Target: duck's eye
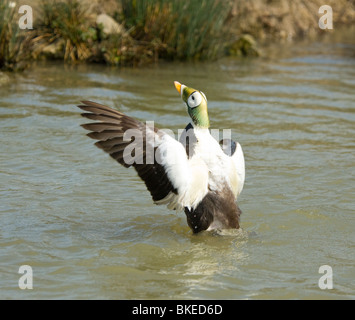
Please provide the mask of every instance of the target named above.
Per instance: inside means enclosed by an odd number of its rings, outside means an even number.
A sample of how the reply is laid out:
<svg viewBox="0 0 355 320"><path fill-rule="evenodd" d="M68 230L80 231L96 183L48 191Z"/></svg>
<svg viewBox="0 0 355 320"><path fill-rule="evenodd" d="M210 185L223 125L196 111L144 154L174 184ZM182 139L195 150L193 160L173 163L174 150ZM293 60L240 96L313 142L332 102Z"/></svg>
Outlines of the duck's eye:
<svg viewBox="0 0 355 320"><path fill-rule="evenodd" d="M200 93L196 91L195 92L191 94L187 101L187 103L190 108L194 108L200 105L202 101L202 97Z"/></svg>

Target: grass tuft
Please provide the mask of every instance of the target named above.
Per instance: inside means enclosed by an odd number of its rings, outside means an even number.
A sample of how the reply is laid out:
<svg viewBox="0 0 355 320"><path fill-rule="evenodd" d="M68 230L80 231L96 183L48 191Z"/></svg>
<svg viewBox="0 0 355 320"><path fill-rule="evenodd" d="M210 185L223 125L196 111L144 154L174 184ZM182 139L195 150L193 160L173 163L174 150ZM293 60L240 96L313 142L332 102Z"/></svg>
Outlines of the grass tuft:
<svg viewBox="0 0 355 320"><path fill-rule="evenodd" d="M58 56L68 62L86 61L91 57L92 53L90 49L97 36L97 31L94 24L90 19L89 11L83 6L79 0L43 0L40 4L40 15L35 26L32 39L35 44L35 51L37 54L50 45L60 47L61 56Z"/></svg>
<svg viewBox="0 0 355 320"><path fill-rule="evenodd" d="M6 0L0 0L0 70L13 71L23 70L27 65L30 55L31 50L30 47L30 43L24 33L19 27L18 22L18 15L13 2Z"/></svg>
<svg viewBox="0 0 355 320"><path fill-rule="evenodd" d="M149 50L154 52L154 57L171 60L185 60L194 59L199 60L214 59L222 55L224 51L224 44L228 39L229 35L226 26L226 22L233 6L229 0L192 0L188 1L174 0L117 0L122 10L118 19L125 27L129 32L130 36L136 41L139 46L145 47Z"/></svg>

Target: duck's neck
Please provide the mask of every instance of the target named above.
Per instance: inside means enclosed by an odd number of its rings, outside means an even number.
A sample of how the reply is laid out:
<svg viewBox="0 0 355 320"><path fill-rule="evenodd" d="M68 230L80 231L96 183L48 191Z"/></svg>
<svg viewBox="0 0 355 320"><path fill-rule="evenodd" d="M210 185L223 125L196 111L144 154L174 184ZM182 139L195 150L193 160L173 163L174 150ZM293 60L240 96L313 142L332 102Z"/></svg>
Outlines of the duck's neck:
<svg viewBox="0 0 355 320"><path fill-rule="evenodd" d="M207 127L198 125L193 122L195 121L191 121L190 123L193 128L195 132L208 133L209 133L209 126Z"/></svg>
<svg viewBox="0 0 355 320"><path fill-rule="evenodd" d="M210 126L209 118L207 108L207 106L203 107L205 108L199 107L193 109L189 109L189 114L192 120L193 126L205 129L208 129Z"/></svg>

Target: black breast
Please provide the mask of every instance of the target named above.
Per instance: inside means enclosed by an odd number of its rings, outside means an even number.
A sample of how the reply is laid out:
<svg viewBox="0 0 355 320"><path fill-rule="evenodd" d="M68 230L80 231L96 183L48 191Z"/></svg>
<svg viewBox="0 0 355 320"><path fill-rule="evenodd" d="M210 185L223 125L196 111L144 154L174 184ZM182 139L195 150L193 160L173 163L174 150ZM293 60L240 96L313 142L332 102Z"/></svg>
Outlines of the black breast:
<svg viewBox="0 0 355 320"><path fill-rule="evenodd" d="M223 193L209 192L195 209L183 208L187 217L187 222L194 234L208 229L212 223L222 229L230 229L232 228L239 229L239 219L241 212L235 200L232 192L227 188Z"/></svg>

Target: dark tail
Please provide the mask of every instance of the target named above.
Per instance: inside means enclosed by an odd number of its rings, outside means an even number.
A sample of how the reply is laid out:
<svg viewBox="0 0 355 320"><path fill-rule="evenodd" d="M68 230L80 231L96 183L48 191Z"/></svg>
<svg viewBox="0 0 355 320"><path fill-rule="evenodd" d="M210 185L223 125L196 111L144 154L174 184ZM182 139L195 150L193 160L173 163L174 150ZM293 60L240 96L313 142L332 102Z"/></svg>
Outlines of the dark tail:
<svg viewBox="0 0 355 320"><path fill-rule="evenodd" d="M228 189L222 195L214 192L209 192L195 209L184 208L185 213L187 218L187 222L194 234L208 229L213 222L216 228L225 229L239 229L239 219L241 212L237 204L231 191Z"/></svg>

